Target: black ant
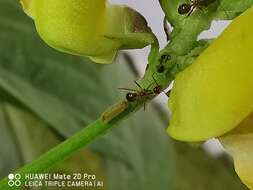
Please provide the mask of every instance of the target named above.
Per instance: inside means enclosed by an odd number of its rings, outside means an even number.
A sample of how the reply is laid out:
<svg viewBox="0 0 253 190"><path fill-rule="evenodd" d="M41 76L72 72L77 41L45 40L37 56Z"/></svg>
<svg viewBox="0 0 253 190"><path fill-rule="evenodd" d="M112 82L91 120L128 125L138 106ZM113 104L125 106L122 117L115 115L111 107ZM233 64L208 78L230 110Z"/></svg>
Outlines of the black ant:
<svg viewBox="0 0 253 190"><path fill-rule="evenodd" d="M160 94L162 90L161 91L162 87L159 85L155 86L153 89L153 90L142 88L138 82L136 80L135 83L141 90L130 89L126 88L120 88L118 89L131 91L133 92L129 92L126 94L126 98L128 102L133 102L140 98L148 97L152 95L156 95Z"/></svg>
<svg viewBox="0 0 253 190"><path fill-rule="evenodd" d="M180 5L178 9L178 13L182 15L188 14L186 15L189 16L190 16L196 8L200 8L198 9L202 10L202 7L206 7L215 1L217 0L190 0L190 3L185 3Z"/></svg>
<svg viewBox="0 0 253 190"><path fill-rule="evenodd" d="M162 92L164 92L167 97L169 98L171 93L171 90L170 90L166 92L163 91L162 86L158 84L153 75L152 76L152 77L157 85L152 89L154 90L150 90L148 86L148 88L142 88L138 82L136 81L134 81L135 83L141 90L132 89L124 88L119 88L120 90L124 90L131 91L133 92L129 92L126 94L126 98L127 102L133 102L137 101L142 98L150 99L150 96L154 96L158 95ZM145 102L144 101L144 111L146 106ZM151 83L150 87L152 85Z"/></svg>
<svg viewBox="0 0 253 190"><path fill-rule="evenodd" d="M157 83L154 77L152 76L154 80L157 85L151 90L149 88L152 84L147 88L142 88L140 84L136 81L135 80L135 84L141 89L139 90L124 88L120 88L118 89L124 90L133 91L126 94L126 100L129 102L134 102L139 100L143 98L148 99L152 96L154 96L159 95L162 91L162 86L158 84ZM145 109L145 102L144 104L144 111Z"/></svg>

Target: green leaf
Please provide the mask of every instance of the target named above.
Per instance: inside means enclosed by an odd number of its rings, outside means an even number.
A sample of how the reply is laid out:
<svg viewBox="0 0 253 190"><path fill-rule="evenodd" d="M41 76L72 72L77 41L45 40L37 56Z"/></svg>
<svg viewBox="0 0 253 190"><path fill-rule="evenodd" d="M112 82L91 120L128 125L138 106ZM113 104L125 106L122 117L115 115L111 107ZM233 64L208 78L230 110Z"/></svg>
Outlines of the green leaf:
<svg viewBox="0 0 253 190"><path fill-rule="evenodd" d="M3 100L30 111L47 124L60 135L65 138L70 136L82 128L100 115L104 109L116 101L120 98L124 98L125 92L120 94L118 87L125 87L132 83L134 78L130 73L129 69L122 58L115 65L105 66L99 66L81 58L58 53L45 45L39 38L34 30L31 22L22 12L16 1L12 0L0 0L0 94ZM114 189L129 189L128 186L132 186L131 190L152 189L158 188L162 190L173 189L174 173L174 158L172 146L159 118L149 105L146 111L140 113L119 126L90 146L90 150L100 154L103 161L109 190ZM23 153L35 156L34 148L23 142L25 148ZM26 150L29 146L30 151ZM32 126L36 129L36 125Z"/></svg>
<svg viewBox="0 0 253 190"><path fill-rule="evenodd" d="M22 155L20 151L18 142L16 140L16 136L15 132L11 126L9 124L9 120L7 116L6 115L5 110L4 110L1 105L0 110L0 132L1 130L0 137L0 178L1 178L9 174L11 169L19 167L22 164L23 160Z"/></svg>

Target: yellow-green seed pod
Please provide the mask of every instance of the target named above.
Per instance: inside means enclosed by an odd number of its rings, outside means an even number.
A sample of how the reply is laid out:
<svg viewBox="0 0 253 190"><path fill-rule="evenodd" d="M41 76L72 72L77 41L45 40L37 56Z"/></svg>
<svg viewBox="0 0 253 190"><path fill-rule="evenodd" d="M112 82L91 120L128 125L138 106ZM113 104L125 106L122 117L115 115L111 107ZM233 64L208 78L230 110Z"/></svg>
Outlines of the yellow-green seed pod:
<svg viewBox="0 0 253 190"><path fill-rule="evenodd" d="M21 0L21 3L25 12L33 18L37 30L42 39L49 45L55 49L75 55L86 56L90 57L94 61L100 63L111 63L114 57L119 49L137 48L141 48L153 42L153 35L144 18L137 12L125 6L116 6L108 4L105 0Z"/></svg>
<svg viewBox="0 0 253 190"><path fill-rule="evenodd" d="M231 25L225 30L219 38L212 43L194 63L176 77L169 105L172 112L171 124L168 128L168 132L173 138L184 141L202 141L210 138L219 136L233 129L253 111L253 39L253 28L250 24L253 18L253 7L233 21Z"/></svg>

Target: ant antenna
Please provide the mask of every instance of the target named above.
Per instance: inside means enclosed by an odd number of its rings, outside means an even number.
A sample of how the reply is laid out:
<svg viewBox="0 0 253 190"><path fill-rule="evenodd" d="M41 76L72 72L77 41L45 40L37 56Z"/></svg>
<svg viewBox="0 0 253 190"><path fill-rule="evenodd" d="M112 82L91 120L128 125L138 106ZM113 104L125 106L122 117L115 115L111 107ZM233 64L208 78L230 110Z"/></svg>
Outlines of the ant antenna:
<svg viewBox="0 0 253 190"><path fill-rule="evenodd" d="M141 86L137 81L134 81L135 84L142 90L144 90Z"/></svg>
<svg viewBox="0 0 253 190"><path fill-rule="evenodd" d="M155 72L154 74L153 72L152 77L157 86L159 85L154 76Z"/></svg>

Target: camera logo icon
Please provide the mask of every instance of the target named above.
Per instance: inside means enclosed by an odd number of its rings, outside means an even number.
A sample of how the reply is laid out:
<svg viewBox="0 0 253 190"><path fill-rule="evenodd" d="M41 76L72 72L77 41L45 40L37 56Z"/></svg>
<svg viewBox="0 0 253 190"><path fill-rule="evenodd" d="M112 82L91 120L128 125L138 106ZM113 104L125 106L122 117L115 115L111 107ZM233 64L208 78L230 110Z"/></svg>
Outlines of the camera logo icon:
<svg viewBox="0 0 253 190"><path fill-rule="evenodd" d="M8 175L8 185L11 187L15 186L16 187L22 186L21 185L21 175L17 173L18 174L12 174L12 173Z"/></svg>

